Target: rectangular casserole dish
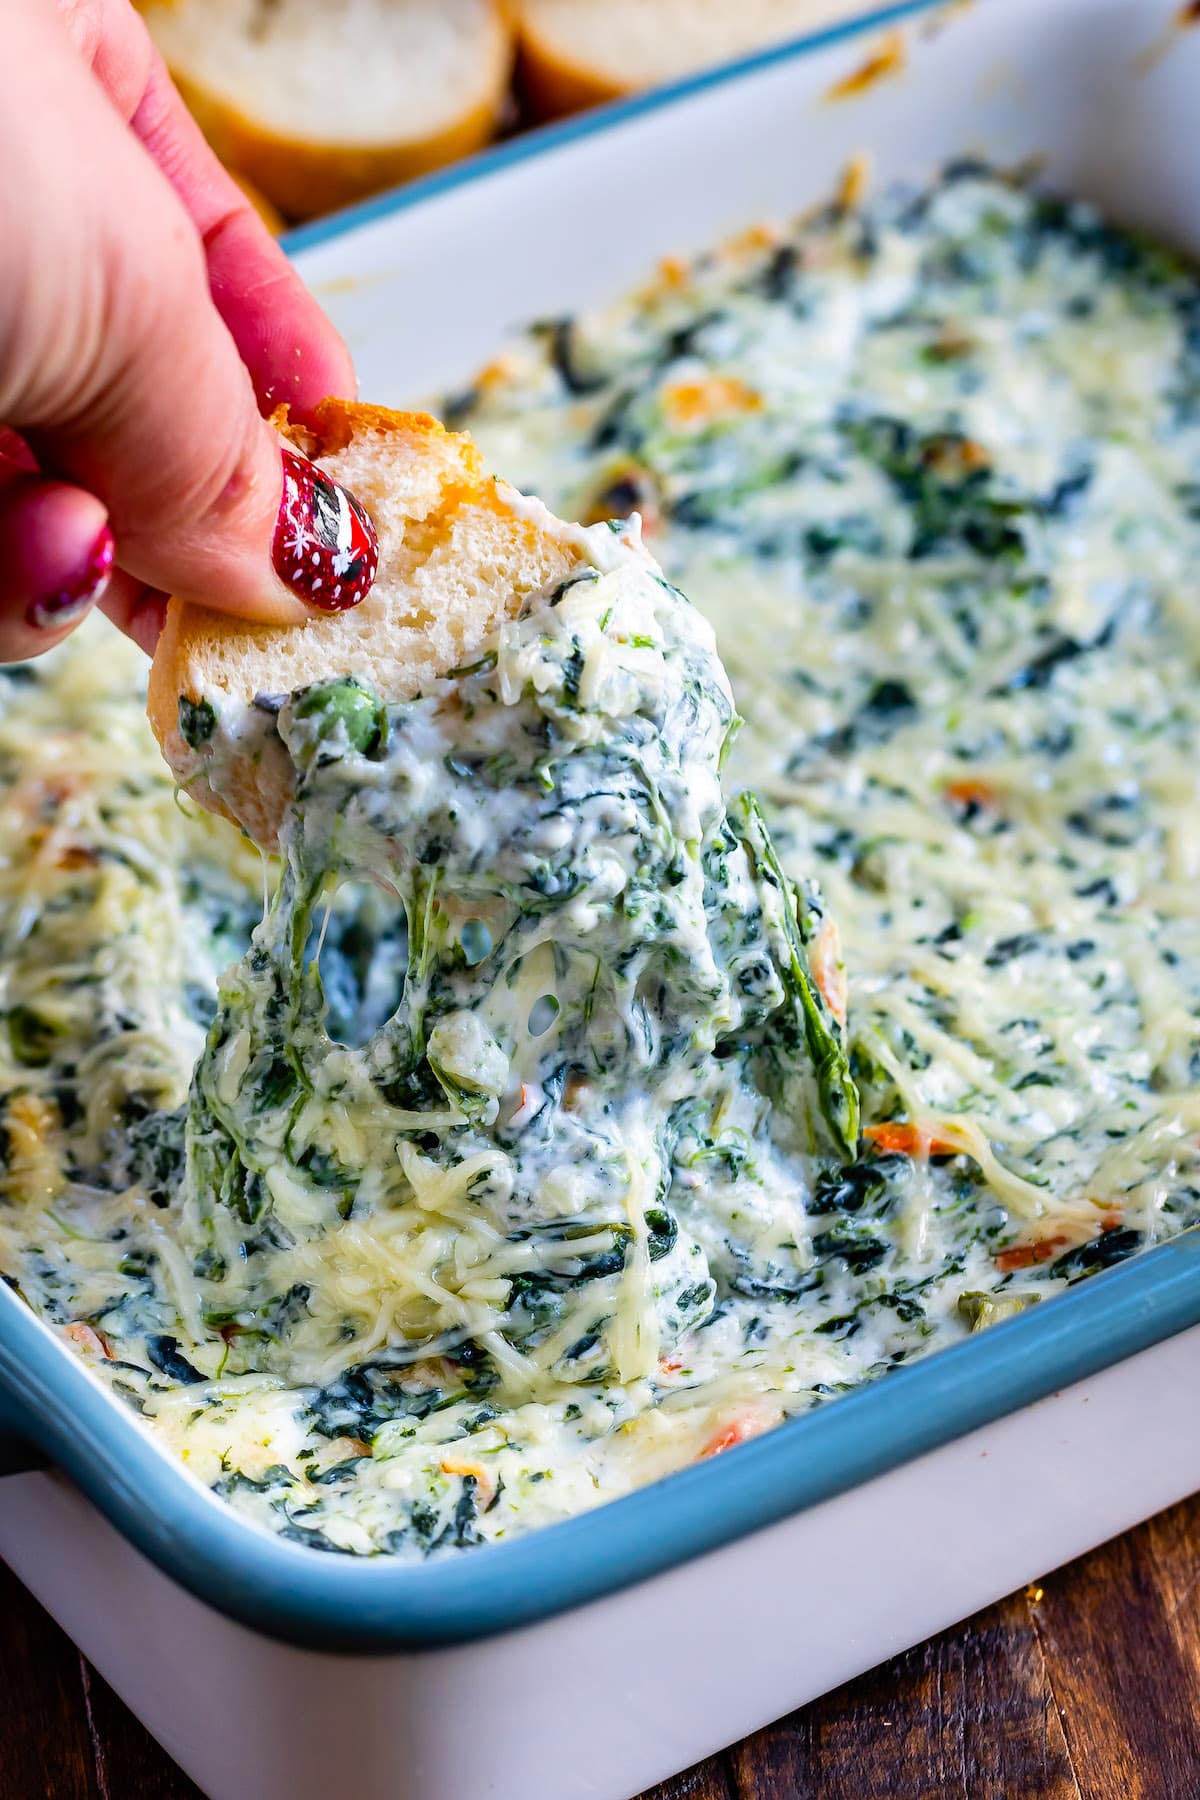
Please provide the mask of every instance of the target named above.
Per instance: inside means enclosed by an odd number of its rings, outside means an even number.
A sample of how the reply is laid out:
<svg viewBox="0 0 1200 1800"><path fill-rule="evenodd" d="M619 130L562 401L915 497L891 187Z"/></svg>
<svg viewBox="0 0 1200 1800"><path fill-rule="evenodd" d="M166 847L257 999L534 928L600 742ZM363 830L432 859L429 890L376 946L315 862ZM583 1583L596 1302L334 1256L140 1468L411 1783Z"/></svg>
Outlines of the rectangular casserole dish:
<svg viewBox="0 0 1200 1800"><path fill-rule="evenodd" d="M343 1791L360 1800L621 1800L1200 1486L1200 1440L1190 1426L1190 1390L1200 1346L1200 1241L1187 1234L1008 1322L708 1463L574 1521L477 1555L412 1567L317 1555L247 1525L157 1450L138 1424L7 1290L0 1291L0 1414L10 1475L0 1484L0 1552L204 1791L220 1800L304 1800ZM1200 253L1200 126L1194 121L1200 34L1177 30L1163 0L979 0L971 8L905 5L529 139L292 239L301 268L348 335L369 397L398 404L464 380L516 323L614 297L666 251L694 250L763 215L788 215L827 195L851 155L871 151L877 180L924 175L963 153L1008 164L1036 156L1045 181ZM843 101L828 91L870 60L885 29L903 34L902 68ZM31 1447L58 1467L31 1472Z"/></svg>

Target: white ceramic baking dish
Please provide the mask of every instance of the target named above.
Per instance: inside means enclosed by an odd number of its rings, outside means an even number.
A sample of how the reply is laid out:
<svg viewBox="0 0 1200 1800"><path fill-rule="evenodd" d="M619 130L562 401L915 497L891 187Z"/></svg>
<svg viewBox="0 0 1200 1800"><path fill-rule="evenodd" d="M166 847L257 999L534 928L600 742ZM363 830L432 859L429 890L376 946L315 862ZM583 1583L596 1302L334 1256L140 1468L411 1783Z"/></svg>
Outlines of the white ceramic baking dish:
<svg viewBox="0 0 1200 1800"><path fill-rule="evenodd" d="M418 1568L320 1555L258 1532L189 1480L8 1291L0 1287L0 1418L9 1468L29 1465L31 1445L59 1467L0 1480L0 1552L179 1762L215 1800L621 1800L1200 1486L1200 1437L1192 1422L1200 1333L1200 1241L1186 1236L1080 1285L1052 1302L669 1481L532 1538ZM301 267L348 334L369 397L399 403L464 380L514 323L610 297L668 251L697 247L765 214L790 214L827 194L850 155L870 150L877 180L924 175L964 152L1008 163L1036 156L1044 179L1200 252L1200 37L1172 27L1173 0L980 0L968 7L905 6L525 141L291 240ZM884 29L903 32L903 70L845 102L828 90L871 56Z"/></svg>

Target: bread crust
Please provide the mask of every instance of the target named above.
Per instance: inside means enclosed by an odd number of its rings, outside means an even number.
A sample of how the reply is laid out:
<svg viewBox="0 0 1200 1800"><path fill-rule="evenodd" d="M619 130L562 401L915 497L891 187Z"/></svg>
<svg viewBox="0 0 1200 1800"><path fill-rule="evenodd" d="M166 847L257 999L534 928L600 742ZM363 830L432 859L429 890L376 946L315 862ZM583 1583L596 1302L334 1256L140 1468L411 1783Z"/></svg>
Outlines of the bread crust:
<svg viewBox="0 0 1200 1800"><path fill-rule="evenodd" d="M180 700L244 709L260 694L278 695L327 677L352 674L367 680L388 701L411 699L470 656L527 595L560 579L580 560L577 540L549 514L512 504L513 494L485 472L478 448L466 435L450 433L432 416L327 398L304 424L291 422L284 407L271 422L303 452L341 474L347 458L380 536L380 570L373 590L353 612L314 616L299 626L256 624L172 597L150 672L147 711L153 730L180 786L206 807L236 821L264 848L274 848L290 789L291 767L276 740L259 746L259 755L221 766L219 794L210 781L210 758L183 741L179 720Z"/></svg>
<svg viewBox="0 0 1200 1800"><path fill-rule="evenodd" d="M175 68L172 75L188 107L220 160L252 183L287 219L304 221L338 209L464 158L490 143L497 130L507 92L511 58L497 61L495 76L484 95L445 129L428 137L375 146L317 142L279 134L259 124Z"/></svg>
<svg viewBox="0 0 1200 1800"><path fill-rule="evenodd" d="M644 7L667 54L639 66L637 50L622 32L620 15L613 19L605 0L572 0L564 6L542 0L518 0L518 77L528 110L543 120L611 101L685 75L865 10L864 0L786 0L777 6L758 0L726 0L728 17L738 21L735 33L712 33L685 0L669 5ZM604 26L616 53L611 59L589 58L587 51L573 40L579 19Z"/></svg>
<svg viewBox="0 0 1200 1800"><path fill-rule="evenodd" d="M530 9L524 5L520 8L517 65L517 78L522 97L529 112L540 120L555 119L621 98L633 90L631 85L617 83L597 71L564 55L560 48L540 34Z"/></svg>
<svg viewBox="0 0 1200 1800"><path fill-rule="evenodd" d="M243 193L268 229L275 237L281 235L287 229L286 221L276 206L246 177L236 170L231 169L229 173L236 184Z"/></svg>

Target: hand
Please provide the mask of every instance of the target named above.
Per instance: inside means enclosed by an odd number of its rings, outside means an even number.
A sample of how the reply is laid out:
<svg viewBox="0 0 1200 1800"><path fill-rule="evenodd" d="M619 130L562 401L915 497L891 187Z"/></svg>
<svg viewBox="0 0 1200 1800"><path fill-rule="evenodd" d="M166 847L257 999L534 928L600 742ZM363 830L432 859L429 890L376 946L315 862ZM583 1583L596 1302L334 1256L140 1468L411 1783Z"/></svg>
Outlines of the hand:
<svg viewBox="0 0 1200 1800"><path fill-rule="evenodd" d="M354 393L348 352L243 195L215 160L176 92L130 0L5 0L0 38L0 422L0 530L0 661L33 656L60 640L95 602L145 647L153 648L168 592L254 619L291 623L332 595L305 574L310 563L343 571L337 608L363 598L374 574L373 533L360 507L332 483L313 480L302 458L281 459L281 441L261 414L284 401L299 418L323 395Z"/></svg>

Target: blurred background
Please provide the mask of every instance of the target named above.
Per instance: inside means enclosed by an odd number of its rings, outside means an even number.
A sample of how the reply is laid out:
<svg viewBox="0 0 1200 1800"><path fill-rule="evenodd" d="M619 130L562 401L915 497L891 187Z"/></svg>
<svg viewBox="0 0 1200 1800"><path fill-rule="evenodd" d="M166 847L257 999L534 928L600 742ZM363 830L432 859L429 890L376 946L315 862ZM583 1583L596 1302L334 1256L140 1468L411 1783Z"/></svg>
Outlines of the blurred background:
<svg viewBox="0 0 1200 1800"><path fill-rule="evenodd" d="M144 17L190 107L210 141L275 230L316 217L469 155L495 139L657 85L867 10L881 0L139 0Z"/></svg>

